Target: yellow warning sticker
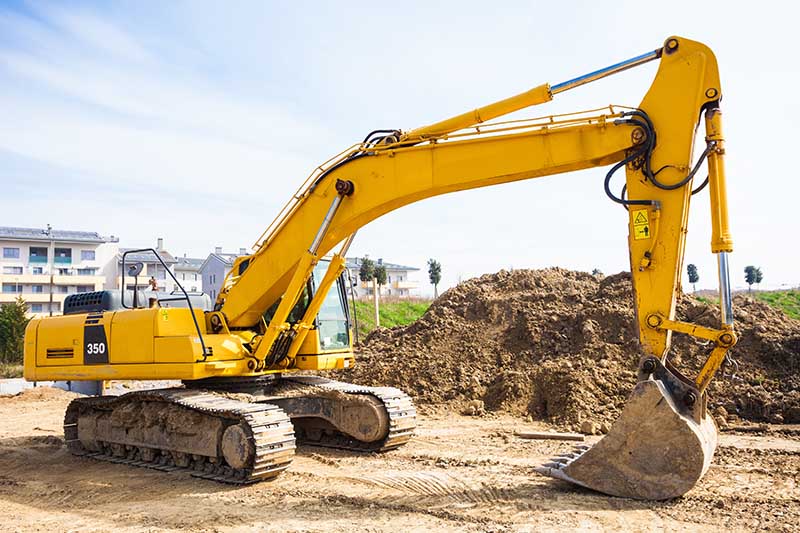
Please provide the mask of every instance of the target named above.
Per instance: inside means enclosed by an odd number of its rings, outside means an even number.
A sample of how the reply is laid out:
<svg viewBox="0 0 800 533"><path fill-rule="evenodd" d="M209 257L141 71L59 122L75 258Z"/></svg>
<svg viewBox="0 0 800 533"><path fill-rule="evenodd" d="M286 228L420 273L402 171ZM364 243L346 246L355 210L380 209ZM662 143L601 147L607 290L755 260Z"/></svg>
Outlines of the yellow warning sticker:
<svg viewBox="0 0 800 533"><path fill-rule="evenodd" d="M163 321L168 321L169 318L168 314L168 310L164 308L162 308L160 312Z"/></svg>
<svg viewBox="0 0 800 533"><path fill-rule="evenodd" d="M651 235L650 234L649 215L647 210L637 210L632 213L633 223L633 234L635 240L649 239Z"/></svg>

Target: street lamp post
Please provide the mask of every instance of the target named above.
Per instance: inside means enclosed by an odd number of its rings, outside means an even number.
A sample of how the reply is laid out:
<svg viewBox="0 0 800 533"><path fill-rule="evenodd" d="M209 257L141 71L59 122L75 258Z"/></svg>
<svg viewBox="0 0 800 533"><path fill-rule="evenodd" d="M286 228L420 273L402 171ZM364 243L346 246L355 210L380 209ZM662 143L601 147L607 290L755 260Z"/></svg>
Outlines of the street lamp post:
<svg viewBox="0 0 800 533"><path fill-rule="evenodd" d="M47 226L47 233L50 238L50 244L48 252L48 267L50 275L49 288L49 316L53 317L53 293L54 277L53 273L54 261L54 240L52 234L52 228L49 223Z"/></svg>

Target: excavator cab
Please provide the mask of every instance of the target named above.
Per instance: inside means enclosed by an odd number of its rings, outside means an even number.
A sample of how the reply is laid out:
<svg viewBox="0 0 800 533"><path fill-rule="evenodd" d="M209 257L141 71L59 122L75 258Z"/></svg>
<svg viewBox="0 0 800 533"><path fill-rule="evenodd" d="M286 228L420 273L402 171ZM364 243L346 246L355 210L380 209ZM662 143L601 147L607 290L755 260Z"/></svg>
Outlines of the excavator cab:
<svg viewBox="0 0 800 533"><path fill-rule="evenodd" d="M352 347L352 321L347 300L347 286L346 273L341 273L324 296L320 294L322 298L319 310L298 351L295 363L299 369L320 369L349 368L354 362ZM320 286L331 263L330 259L324 258L319 260L308 279L300 297L287 318L287 322L294 326L302 322L312 301L320 291ZM265 322L269 323L278 306L278 301L264 315Z"/></svg>
<svg viewBox="0 0 800 533"><path fill-rule="evenodd" d="M350 310L347 302L345 273L343 273L329 290L323 301L315 322L320 352L351 350L351 323ZM330 260L321 260L314 269L310 280L314 293L318 290L320 282L323 278L329 266Z"/></svg>

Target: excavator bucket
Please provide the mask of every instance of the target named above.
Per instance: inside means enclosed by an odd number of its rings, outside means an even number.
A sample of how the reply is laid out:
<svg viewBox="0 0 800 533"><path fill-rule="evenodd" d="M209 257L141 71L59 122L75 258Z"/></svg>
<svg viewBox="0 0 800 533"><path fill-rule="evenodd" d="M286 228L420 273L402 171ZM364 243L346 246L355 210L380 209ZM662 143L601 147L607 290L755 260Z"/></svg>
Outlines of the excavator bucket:
<svg viewBox="0 0 800 533"><path fill-rule="evenodd" d="M709 468L717 443L716 425L706 411L705 400L692 383L670 366L666 368L656 357L643 360L638 382L630 396L621 415L605 437L592 446L578 446L572 452L557 457L535 470L542 474L614 496L651 500L665 500L683 495L697 483Z"/></svg>

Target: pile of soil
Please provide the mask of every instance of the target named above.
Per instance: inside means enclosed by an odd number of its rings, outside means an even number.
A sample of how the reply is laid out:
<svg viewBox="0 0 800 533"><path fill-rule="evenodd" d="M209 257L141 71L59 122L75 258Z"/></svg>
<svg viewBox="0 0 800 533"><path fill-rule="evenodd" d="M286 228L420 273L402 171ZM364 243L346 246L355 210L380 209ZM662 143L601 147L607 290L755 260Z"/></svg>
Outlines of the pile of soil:
<svg viewBox="0 0 800 533"><path fill-rule="evenodd" d="M420 405L448 405L459 409L499 411L541 419L579 430L588 420L600 426L615 420L636 380L636 368L641 356L635 324L630 273L604 277L557 268L552 269L503 271L471 279L444 293L418 321L406 327L376 330L364 341L357 366L342 378L362 384L395 386L409 392ZM733 299L740 341L731 353L739 367L732 379L719 374L709 387L709 407L730 420L739 417L754 421L800 423L800 321L791 319L782 312L742 295ZM675 333L670 358L686 375L695 376L711 349L694 339ZM686 295L679 300L677 318L712 327L719 326L719 309ZM730 374L735 368L729 365L722 369Z"/></svg>
<svg viewBox="0 0 800 533"><path fill-rule="evenodd" d="M65 399L71 399L78 396L77 394L53 387L45 386L41 386L24 390L14 395L0 395L0 404L23 402L45 402L62 401Z"/></svg>

